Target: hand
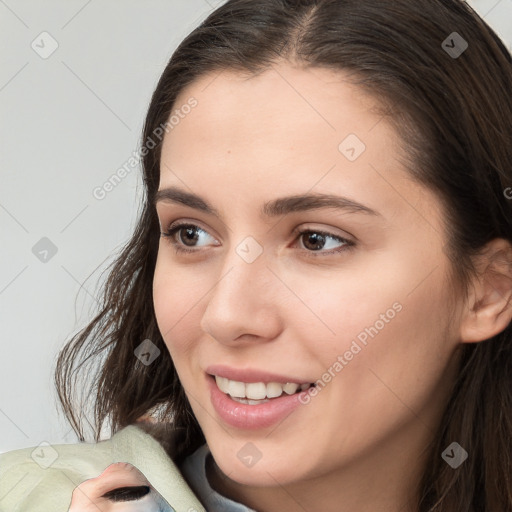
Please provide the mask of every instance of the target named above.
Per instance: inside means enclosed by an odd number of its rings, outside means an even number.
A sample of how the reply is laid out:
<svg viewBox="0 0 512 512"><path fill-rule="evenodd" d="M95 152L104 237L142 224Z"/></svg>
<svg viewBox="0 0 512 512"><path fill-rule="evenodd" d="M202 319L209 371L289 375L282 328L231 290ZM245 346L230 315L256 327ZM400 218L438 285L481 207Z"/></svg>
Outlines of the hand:
<svg viewBox="0 0 512 512"><path fill-rule="evenodd" d="M85 481L74 489L71 504L68 512L171 512L172 509L139 470L131 464L118 462L110 465L97 477Z"/></svg>

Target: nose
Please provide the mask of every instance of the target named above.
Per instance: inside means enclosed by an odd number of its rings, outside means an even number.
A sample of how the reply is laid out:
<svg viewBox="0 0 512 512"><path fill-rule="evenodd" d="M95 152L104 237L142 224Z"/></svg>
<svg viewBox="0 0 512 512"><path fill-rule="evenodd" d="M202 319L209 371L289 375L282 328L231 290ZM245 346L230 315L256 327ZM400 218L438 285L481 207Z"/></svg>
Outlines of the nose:
<svg viewBox="0 0 512 512"><path fill-rule="evenodd" d="M228 345L236 345L249 342L253 343L269 341L276 338L282 329L281 311L283 302L280 298L281 289L277 278L267 266L267 259L264 252L256 260L249 263L233 250L231 254L225 260L217 282L206 297L207 303L201 321L201 329L219 342Z"/></svg>

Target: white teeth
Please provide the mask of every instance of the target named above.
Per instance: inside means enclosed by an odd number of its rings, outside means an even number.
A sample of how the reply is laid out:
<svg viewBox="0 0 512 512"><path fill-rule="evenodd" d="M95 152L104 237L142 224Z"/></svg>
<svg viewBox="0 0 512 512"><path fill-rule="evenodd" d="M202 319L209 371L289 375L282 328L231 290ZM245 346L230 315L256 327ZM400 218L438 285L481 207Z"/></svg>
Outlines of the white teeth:
<svg viewBox="0 0 512 512"><path fill-rule="evenodd" d="M291 383L286 383L283 387L284 391L289 395L293 394L296 392L300 385L299 384Z"/></svg>
<svg viewBox="0 0 512 512"><path fill-rule="evenodd" d="M227 379L223 377L214 376L218 387L223 393L228 394L237 401L241 403L249 403L253 405L257 403L264 403L264 398L276 398L280 396L284 393L291 395L297 392L297 390L304 390L309 388L311 384L303 383L305 384L289 383L284 384L273 382L266 384L262 382L252 383L246 383Z"/></svg>
<svg viewBox="0 0 512 512"><path fill-rule="evenodd" d="M283 389L281 384L272 382L266 385L266 395L268 398L272 398L279 397L283 393Z"/></svg>
<svg viewBox="0 0 512 512"><path fill-rule="evenodd" d="M230 380L228 380L228 390L227 392L233 397L243 398L247 396L246 395L245 385L243 382L239 382Z"/></svg>
<svg viewBox="0 0 512 512"><path fill-rule="evenodd" d="M258 400L265 399L267 391L266 386L262 381L258 383L249 383L245 384L245 396L250 399L254 399Z"/></svg>
<svg viewBox="0 0 512 512"><path fill-rule="evenodd" d="M228 386L228 379L223 377L217 376L215 377L218 388L223 392L227 394L228 392L229 387Z"/></svg>

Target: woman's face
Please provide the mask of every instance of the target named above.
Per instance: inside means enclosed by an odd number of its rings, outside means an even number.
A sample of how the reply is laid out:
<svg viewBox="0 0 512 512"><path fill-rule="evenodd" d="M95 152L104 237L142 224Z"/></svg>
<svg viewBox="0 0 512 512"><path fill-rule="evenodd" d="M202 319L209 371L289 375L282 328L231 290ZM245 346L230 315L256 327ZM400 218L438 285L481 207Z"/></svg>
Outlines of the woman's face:
<svg viewBox="0 0 512 512"><path fill-rule="evenodd" d="M441 204L431 192L410 179L401 162L397 136L385 119L373 111L374 101L344 80L345 74L321 69L300 70L284 64L249 79L233 72L211 73L182 91L173 110L177 110L193 96L198 104L183 114L164 138L157 209L162 232L184 224L172 237L161 237L154 279L154 303L158 324L193 410L220 470L237 483L265 486L298 482L363 467L389 471L398 463L409 475L436 429L456 367L458 313L449 307L453 292L448 283L449 262L444 252ZM316 383L316 388L292 394L298 384ZM241 403L240 395L251 398L252 403ZM220 376L220 390L211 374Z"/></svg>

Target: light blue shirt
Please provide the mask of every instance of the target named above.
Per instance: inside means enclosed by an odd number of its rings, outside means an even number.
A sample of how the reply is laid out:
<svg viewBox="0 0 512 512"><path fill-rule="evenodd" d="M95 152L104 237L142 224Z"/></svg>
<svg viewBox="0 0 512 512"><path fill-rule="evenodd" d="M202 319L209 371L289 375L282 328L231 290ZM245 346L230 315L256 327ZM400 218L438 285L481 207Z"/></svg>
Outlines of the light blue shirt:
<svg viewBox="0 0 512 512"><path fill-rule="evenodd" d="M184 460L180 469L191 487L208 512L258 512L242 504L229 499L215 491L210 485L206 475L206 464L208 459L212 457L211 453L207 444L204 444Z"/></svg>

